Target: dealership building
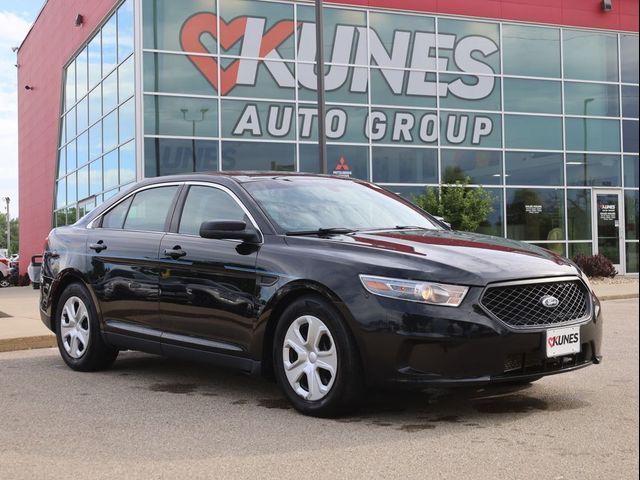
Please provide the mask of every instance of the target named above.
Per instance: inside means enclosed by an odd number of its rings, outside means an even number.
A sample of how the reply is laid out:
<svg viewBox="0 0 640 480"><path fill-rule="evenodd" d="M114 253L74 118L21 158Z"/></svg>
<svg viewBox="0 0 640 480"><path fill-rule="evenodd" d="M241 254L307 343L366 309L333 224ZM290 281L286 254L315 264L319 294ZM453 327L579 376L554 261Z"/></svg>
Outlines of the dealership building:
<svg viewBox="0 0 640 480"><path fill-rule="evenodd" d="M465 179L492 192L494 210L479 232L530 242L565 255L604 253L624 273L638 273L639 162L638 117L638 0L348 0L324 3L324 39L328 173L373 181L409 199L426 188ZM314 2L255 0L48 0L17 54L19 93L20 252L24 259L39 252L51 227L69 224L122 189L143 178L197 171L265 170L319 172L315 14Z"/></svg>

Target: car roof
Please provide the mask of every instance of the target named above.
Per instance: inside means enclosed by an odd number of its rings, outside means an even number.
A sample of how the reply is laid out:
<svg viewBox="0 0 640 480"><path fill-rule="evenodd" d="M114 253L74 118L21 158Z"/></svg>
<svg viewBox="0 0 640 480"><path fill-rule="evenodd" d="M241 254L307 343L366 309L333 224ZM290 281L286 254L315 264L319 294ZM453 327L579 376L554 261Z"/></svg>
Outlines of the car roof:
<svg viewBox="0 0 640 480"><path fill-rule="evenodd" d="M230 179L238 183L244 183L266 179L303 178L331 179L338 180L347 180L351 178L331 175L325 175L313 173L273 171L227 171L223 172L215 171L209 172L202 172L187 174L182 174L149 178L144 181L146 183L164 183L174 181L214 180L216 178L225 178Z"/></svg>

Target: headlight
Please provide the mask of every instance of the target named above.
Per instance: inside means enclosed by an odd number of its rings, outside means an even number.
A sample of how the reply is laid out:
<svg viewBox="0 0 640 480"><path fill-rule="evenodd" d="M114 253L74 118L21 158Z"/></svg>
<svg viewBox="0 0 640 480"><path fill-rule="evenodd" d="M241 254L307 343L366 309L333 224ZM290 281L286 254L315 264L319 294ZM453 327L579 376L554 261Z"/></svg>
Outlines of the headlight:
<svg viewBox="0 0 640 480"><path fill-rule="evenodd" d="M428 282L414 281L365 275L359 275L360 279L366 290L375 295L392 298L443 306L457 307L461 304L469 288L467 287Z"/></svg>

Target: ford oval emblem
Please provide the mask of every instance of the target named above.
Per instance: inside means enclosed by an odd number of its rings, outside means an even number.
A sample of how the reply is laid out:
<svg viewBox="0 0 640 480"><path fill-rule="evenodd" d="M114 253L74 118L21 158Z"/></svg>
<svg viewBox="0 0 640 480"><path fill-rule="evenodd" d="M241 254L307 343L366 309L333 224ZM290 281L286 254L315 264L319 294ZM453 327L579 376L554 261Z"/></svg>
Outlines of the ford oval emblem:
<svg viewBox="0 0 640 480"><path fill-rule="evenodd" d="M554 308L558 306L560 302L557 298L553 296L548 295L543 297L542 297L541 301L542 305L548 308Z"/></svg>

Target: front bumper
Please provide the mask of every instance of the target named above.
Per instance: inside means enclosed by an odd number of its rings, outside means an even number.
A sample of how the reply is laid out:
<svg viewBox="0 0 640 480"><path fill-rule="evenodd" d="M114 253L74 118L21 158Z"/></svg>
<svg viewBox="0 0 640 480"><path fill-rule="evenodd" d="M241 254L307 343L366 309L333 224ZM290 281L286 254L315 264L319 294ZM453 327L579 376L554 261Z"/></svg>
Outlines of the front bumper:
<svg viewBox="0 0 640 480"><path fill-rule="evenodd" d="M581 351L576 354L552 358L546 358L546 328L534 330L516 330L487 315L478 302L482 289L473 288L460 308L438 307L366 295L351 308L360 330L360 343L367 380L370 385L475 385L487 383L524 380L576 370L600 362L603 318L598 300L592 297L594 308L590 319L580 325Z"/></svg>

